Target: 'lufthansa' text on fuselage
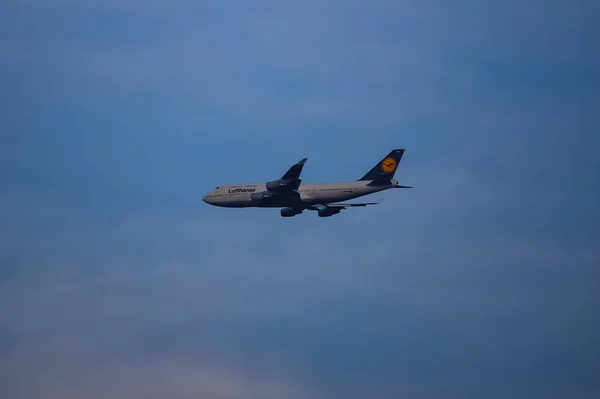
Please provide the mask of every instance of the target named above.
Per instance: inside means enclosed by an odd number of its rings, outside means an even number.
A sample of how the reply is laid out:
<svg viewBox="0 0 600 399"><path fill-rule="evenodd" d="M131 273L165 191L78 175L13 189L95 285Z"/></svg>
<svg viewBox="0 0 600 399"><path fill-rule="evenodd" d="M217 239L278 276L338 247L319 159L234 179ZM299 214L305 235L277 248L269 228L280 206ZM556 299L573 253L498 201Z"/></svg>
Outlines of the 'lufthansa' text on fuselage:
<svg viewBox="0 0 600 399"><path fill-rule="evenodd" d="M228 193L241 193L250 192L254 192L257 190L254 188L236 188L234 189L230 189L229 188Z"/></svg>

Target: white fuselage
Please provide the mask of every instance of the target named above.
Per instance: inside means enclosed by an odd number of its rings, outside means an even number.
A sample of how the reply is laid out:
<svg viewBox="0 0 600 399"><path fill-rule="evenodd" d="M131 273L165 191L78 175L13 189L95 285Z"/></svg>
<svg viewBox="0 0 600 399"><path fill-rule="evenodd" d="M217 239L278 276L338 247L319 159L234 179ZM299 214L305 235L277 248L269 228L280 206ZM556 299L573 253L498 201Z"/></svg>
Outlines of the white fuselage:
<svg viewBox="0 0 600 399"><path fill-rule="evenodd" d="M397 180L392 180L390 184L373 186L369 186L370 181L356 181L335 183L315 184L301 184L298 190L302 204L309 205L328 203L333 203L352 199L392 188L397 187ZM281 207L286 205L279 205L263 204L252 201L252 194L259 193L267 191L266 183L258 183L256 184L236 184L220 186L206 195L203 199L206 203L217 206L224 207L240 208L249 207Z"/></svg>

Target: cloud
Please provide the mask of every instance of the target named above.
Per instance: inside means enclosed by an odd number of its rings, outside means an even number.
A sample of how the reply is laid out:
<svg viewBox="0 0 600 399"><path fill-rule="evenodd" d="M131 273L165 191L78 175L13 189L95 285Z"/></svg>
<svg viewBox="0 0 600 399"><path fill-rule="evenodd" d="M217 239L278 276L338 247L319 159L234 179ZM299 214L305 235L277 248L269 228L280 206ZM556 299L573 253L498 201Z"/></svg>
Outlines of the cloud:
<svg viewBox="0 0 600 399"><path fill-rule="evenodd" d="M516 384L527 368L539 369L528 382L518 382L520 392L541 393L549 372L564 376L565 368L552 362L556 355L580 371L584 385L596 362L585 353L587 347L593 352L599 325L589 322L599 299L592 282L597 279L597 251L568 251L501 236L470 238L433 233L430 227L414 234L411 227L383 235L363 232L333 240L337 226L298 224L295 234L284 234L273 244L272 231L283 231L276 218L270 223L254 224L253 236L235 227L241 216L224 214L194 218L131 217L116 226L96 227L82 235L80 226L67 227L50 242L44 232L30 235L29 246L37 249L27 255L19 249L20 267L13 277L5 280L0 300L5 304L2 317L6 322L3 367L8 389L16 395L35 397L39 392L76 395L85 387L100 397L126 392L134 398L152 392L180 397L197 394L239 397L241 390L250 397L269 395L346 395L347 378L357 372L364 377L353 382L356 390L376 389L385 398L402 392L424 397L449 389L459 392L482 392L469 384L473 377L489 386L502 387L489 374L501 371ZM519 367L500 353L519 350L526 357ZM442 382L426 390L424 380L442 378ZM12 376L30 375L27 385ZM264 220L264 214L240 220ZM454 374L441 364L455 364ZM541 337L538 329L544 325L550 326ZM363 227L376 230L372 221Z"/></svg>
<svg viewBox="0 0 600 399"><path fill-rule="evenodd" d="M511 2L495 5L466 1L447 6L436 2L311 2L293 5L274 2L216 4L64 1L2 3L1 51L0 219L0 385L5 396L258 397L434 397L445 396L532 397L592 397L597 393L598 341L597 245L600 192L594 184L598 161L596 66L594 8L589 2ZM357 179L388 150L388 146L408 148L397 177L416 188L384 193L385 201L374 208L347 211L324 221L312 213L282 220L276 210L229 210L210 208L199 199L216 184L274 179L293 161L309 156L303 176L306 182Z"/></svg>
<svg viewBox="0 0 600 399"><path fill-rule="evenodd" d="M214 364L204 364L165 360L153 360L141 363L125 364L86 365L85 371L74 365L57 365L47 366L36 364L28 364L22 369L20 364L15 364L10 372L16 380L6 381L5 394L31 398L58 398L84 396L92 398L101 398L124 395L134 398L159 398L167 396L181 398L195 397L228 398L253 398L258 396L266 398L299 398L308 395L315 396L295 382L280 378L255 376L230 370ZM29 382L25 385L19 384L19 380L25 376Z"/></svg>

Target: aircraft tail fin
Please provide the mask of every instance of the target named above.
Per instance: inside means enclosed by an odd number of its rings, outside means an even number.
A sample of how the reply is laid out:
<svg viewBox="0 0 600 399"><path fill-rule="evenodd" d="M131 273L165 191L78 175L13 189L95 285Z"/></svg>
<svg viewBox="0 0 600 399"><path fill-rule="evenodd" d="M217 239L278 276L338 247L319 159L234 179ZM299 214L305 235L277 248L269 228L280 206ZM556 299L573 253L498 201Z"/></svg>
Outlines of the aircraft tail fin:
<svg viewBox="0 0 600 399"><path fill-rule="evenodd" d="M358 181L363 181L368 180L376 182L389 182L393 178L399 164L404 153L405 149L394 149L366 174Z"/></svg>

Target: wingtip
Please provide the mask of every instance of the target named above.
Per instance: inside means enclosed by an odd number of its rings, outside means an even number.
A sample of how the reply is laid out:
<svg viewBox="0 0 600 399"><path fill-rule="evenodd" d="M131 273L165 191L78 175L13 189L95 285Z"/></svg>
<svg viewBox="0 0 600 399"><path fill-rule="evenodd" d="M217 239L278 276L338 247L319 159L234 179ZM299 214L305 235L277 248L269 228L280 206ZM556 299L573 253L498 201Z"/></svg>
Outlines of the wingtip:
<svg viewBox="0 0 600 399"><path fill-rule="evenodd" d="M298 162L298 164L302 164L303 165L307 160L307 158L304 158Z"/></svg>

